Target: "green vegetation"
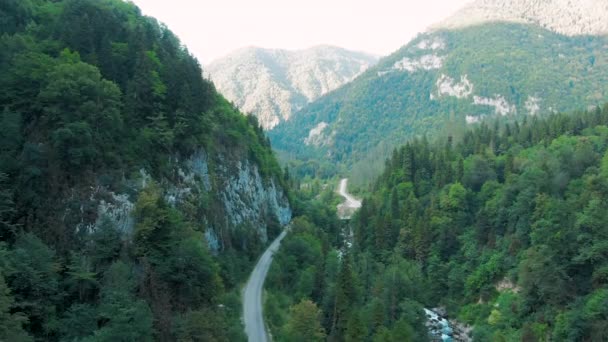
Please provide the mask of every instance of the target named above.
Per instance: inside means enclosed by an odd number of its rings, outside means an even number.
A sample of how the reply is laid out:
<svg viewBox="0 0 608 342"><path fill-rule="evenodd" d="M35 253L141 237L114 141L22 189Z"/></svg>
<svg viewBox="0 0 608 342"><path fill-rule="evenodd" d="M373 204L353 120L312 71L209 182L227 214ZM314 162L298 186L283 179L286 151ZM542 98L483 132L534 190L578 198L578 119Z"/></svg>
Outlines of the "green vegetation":
<svg viewBox="0 0 608 342"><path fill-rule="evenodd" d="M423 332L413 319L421 314L421 307L444 306L461 321L474 326L473 339L483 341L602 341L608 337L607 307L608 289L606 246L606 200L608 194L608 105L603 110L569 115L562 114L507 124L481 125L465 134L461 142L454 143L451 138L434 145L423 139L417 139L394 151L373 191L353 220L354 234L353 247L349 252L352 262L351 283L360 286L348 311L353 314L343 326L363 326L366 330L356 332L367 341L401 328L403 332ZM392 340L420 340L409 338Z"/></svg>
<svg viewBox="0 0 608 342"><path fill-rule="evenodd" d="M275 341L363 341L367 340L390 341L427 340L421 303L423 298L416 293L424 293L425 283L420 269L415 263L397 257L389 268L378 260L373 260L370 255L364 256L350 254L348 246L350 239L347 233L350 225L345 221L339 221L335 211L334 188L330 186L323 190L319 187L311 186L298 193L297 217L292 221L290 232L284 240L280 249L275 256L268 276L264 312ZM382 270L380 275L372 274L378 270Z"/></svg>
<svg viewBox="0 0 608 342"><path fill-rule="evenodd" d="M312 103L294 115L290 121L281 124L269 132L273 145L285 161L295 160L291 166L294 174L327 177L339 172L349 172L352 184L366 183L366 179L374 179L381 171L385 158L390 156L392 149L423 135L433 138L447 133L459 139L466 131L465 116L492 118L497 116L493 107L473 104L473 95L491 99L500 94L519 114L509 114L508 120L528 115L529 111L526 104L531 97L539 99L539 113L564 112L585 109L590 105L599 105L608 101L605 80L608 74L607 38L589 36L567 37L533 26L513 24L489 24L453 31L446 31L424 34L385 59L352 82ZM440 69L409 72L391 70L396 63L406 57L415 60L430 54L445 58ZM459 83L464 74L473 86L473 94L460 99L446 95L439 96L437 82L443 74ZM322 122L329 124L323 134L328 143L317 147L304 145L304 140L312 129ZM441 39L446 45L445 49L433 50L422 50L417 47L423 40Z"/></svg>
<svg viewBox="0 0 608 342"><path fill-rule="evenodd" d="M168 200L167 189L178 181L184 160L203 151L209 155L221 155L227 160L249 160L268 181L272 179L286 189L282 171L269 148L269 142L254 118L244 116L216 92L212 83L203 79L200 66L169 29L150 18L144 17L132 3L119 0L10 0L0 2L0 203L0 341L138 341L161 340L200 341L244 341L239 315L241 309L238 288L263 245L251 227L229 227L217 193L194 191L188 199L177 204ZM111 193L122 194L134 205L132 233L104 216L96 223L99 202L111 203ZM221 233L220 246L213 256L203 235L211 226ZM213 168L217 160L209 158L209 182L221 182ZM280 230L275 218L268 214L269 236Z"/></svg>

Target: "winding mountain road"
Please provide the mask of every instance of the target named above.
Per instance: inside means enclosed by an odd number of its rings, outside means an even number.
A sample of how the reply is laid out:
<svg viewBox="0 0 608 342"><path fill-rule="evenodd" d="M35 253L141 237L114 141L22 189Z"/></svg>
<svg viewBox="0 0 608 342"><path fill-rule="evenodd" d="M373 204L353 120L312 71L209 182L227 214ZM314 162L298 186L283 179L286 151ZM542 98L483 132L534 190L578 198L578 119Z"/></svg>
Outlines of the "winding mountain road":
<svg viewBox="0 0 608 342"><path fill-rule="evenodd" d="M243 318L245 327L245 331L249 342L266 342L270 340L267 333L263 315L263 308L262 299L264 282L273 259L273 256L279 248L281 242L286 235L289 228L286 228L271 244L262 255L251 274L243 292ZM356 209L361 208L361 202L347 192L347 178L340 180L338 193L346 200L338 206L340 218L344 219L348 219Z"/></svg>
<svg viewBox="0 0 608 342"><path fill-rule="evenodd" d="M282 240L288 232L287 227L271 244L262 255L251 274L249 279L245 287L243 295L243 316L245 327L245 331L248 337L248 342L265 342L269 341L264 322L262 298L264 282L271 264L273 255L278 249Z"/></svg>
<svg viewBox="0 0 608 342"><path fill-rule="evenodd" d="M343 177L340 182L338 192L345 200L344 202L338 205L338 216L342 219L349 219L355 211L361 207L362 203L361 201L356 199L352 195L347 192L347 185L348 179Z"/></svg>

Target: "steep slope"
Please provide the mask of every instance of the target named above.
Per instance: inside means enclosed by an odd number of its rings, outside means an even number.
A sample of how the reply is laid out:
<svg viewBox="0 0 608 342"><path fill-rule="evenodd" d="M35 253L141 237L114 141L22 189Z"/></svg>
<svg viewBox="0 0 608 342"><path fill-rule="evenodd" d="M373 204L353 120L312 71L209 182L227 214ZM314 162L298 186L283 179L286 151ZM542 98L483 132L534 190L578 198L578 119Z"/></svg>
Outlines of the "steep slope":
<svg viewBox="0 0 608 342"><path fill-rule="evenodd" d="M396 151L353 221L354 233L351 257L356 262L354 279L373 279L356 292L362 294L351 303L350 312L363 312L357 323L361 326L372 326L378 315L391 331L398 331L400 319L413 317L411 311L399 311L413 306L412 301L446 308L452 324L454 319L472 326L473 341L602 341L606 339L606 321L608 290L606 243L608 239L606 203L608 197L608 105L590 112L560 114L502 125L481 124L468 131L460 143L452 143L446 139L435 143L415 139ZM418 271L419 278L414 278L408 267ZM454 336L454 341L471 341Z"/></svg>
<svg viewBox="0 0 608 342"><path fill-rule="evenodd" d="M449 18L432 27L435 29L455 29L490 22L500 21L533 24L566 35L597 35L608 34L608 23L605 18L608 13L608 2L600 0L477 0L468 5Z"/></svg>
<svg viewBox="0 0 608 342"><path fill-rule="evenodd" d="M292 216L284 177L261 127L241 113L217 93L212 83L203 79L201 67L169 30L141 13L132 3L118 0L4 1L0 7L0 156L0 256L0 340L175 340L243 340L237 295L230 293L247 274L249 266L269 239L275 237ZM5 329L5 317L10 317L10 330Z"/></svg>
<svg viewBox="0 0 608 342"><path fill-rule="evenodd" d="M317 46L306 50L294 51L265 49L252 47L239 50L210 64L207 70L219 91L243 111L254 114L265 129L271 129L280 122L291 119L292 113L300 109L308 103L350 81L377 61L374 56L330 46Z"/></svg>
<svg viewBox="0 0 608 342"><path fill-rule="evenodd" d="M273 146L289 156L312 161L304 165L308 172L326 172L321 160L341 163L349 169L354 163L356 171L367 171L373 163L369 158L382 163L393 147L412 137L423 134L431 135L449 127L449 134L457 136L469 124L499 117L511 118L518 115L534 115L585 108L602 103L608 99L605 83L608 78L608 38L604 36L564 36L533 25L510 23L489 23L456 30L441 30L422 34L400 50L386 58L352 82L308 105L291 120L276 127L270 134Z"/></svg>

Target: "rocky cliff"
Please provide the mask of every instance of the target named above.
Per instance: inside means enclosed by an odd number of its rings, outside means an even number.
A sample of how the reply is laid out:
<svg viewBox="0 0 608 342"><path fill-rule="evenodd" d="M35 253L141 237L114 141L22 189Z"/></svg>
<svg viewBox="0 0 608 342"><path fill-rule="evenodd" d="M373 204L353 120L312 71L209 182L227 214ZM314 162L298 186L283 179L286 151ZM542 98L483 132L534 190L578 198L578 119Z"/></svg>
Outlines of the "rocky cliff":
<svg viewBox="0 0 608 342"><path fill-rule="evenodd" d="M244 157L236 158L222 152L209 155L203 148L186 158L174 157L173 177L169 179L154 179L144 168L128 180L124 179L119 189L102 186L90 187L87 192L80 190L78 198L68 198L65 202L66 211L63 217L68 226L71 220L77 220L75 226L78 231L92 232L106 222L110 222L121 231L127 239L132 233L134 226L133 212L138 193L153 182L161 185L165 202L184 211L195 207L199 211L198 218L201 223L209 248L216 253L222 250L228 242L226 240L239 228L253 229L257 237L264 243L268 240L268 227L270 222L283 226L290 222L292 213L286 192L276 179L263 176L257 164ZM75 211L71 203L79 203Z"/></svg>

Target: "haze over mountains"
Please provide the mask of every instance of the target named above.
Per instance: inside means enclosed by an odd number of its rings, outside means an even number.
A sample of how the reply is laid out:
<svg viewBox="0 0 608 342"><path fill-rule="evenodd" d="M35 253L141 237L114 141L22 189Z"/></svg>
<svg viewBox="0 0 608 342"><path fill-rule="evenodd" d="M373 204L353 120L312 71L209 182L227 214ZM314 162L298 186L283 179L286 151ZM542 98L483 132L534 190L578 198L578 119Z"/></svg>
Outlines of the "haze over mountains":
<svg viewBox="0 0 608 342"><path fill-rule="evenodd" d="M367 54L324 45L303 50L293 51L249 47L238 50L233 53L210 64L206 69L219 91L228 99L237 105L242 111L256 115L261 125L266 129L271 129L281 122L290 118L295 111L299 110L310 102L352 80L376 62L378 57Z"/></svg>
<svg viewBox="0 0 608 342"><path fill-rule="evenodd" d="M350 83L310 104L294 115L293 119L276 127L270 134L273 146L292 158L311 161L306 166L309 172L340 164L364 178L370 178L369 167L383 162L394 146L399 146L412 137L423 135L449 134L457 137L468 125L498 118L511 120L519 116L530 116L589 108L608 101L608 93L605 86L608 75L608 38L604 35L605 23L591 18L608 17L608 9L603 1L570 2L566 1L483 1L475 2L461 12L413 40ZM598 35L578 35L577 32L598 33ZM554 30L541 27L532 22L538 22ZM567 29L570 35L556 33ZM549 3L550 11L541 11ZM475 13L477 17L466 14Z"/></svg>

